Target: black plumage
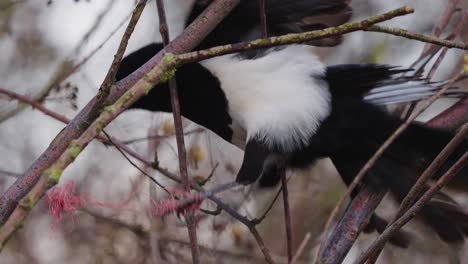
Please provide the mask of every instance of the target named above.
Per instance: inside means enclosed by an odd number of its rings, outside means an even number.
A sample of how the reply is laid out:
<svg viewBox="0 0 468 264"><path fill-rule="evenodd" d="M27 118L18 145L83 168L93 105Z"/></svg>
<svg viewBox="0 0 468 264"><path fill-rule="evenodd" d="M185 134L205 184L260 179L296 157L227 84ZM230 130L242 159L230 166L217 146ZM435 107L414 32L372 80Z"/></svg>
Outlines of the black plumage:
<svg viewBox="0 0 468 264"><path fill-rule="evenodd" d="M227 141L231 140L233 132L229 125L233 122L227 111L227 103L225 95L219 87L219 81L208 70L197 63L185 64L177 70L176 75L177 84L182 114L187 118L209 129ZM162 83L150 91L149 94L134 103L130 108L150 110L151 111L168 112L172 111L170 99L170 95L168 83ZM154 43L140 49L125 57L122 62L116 75L117 80L123 79L141 66L164 47L161 43Z"/></svg>

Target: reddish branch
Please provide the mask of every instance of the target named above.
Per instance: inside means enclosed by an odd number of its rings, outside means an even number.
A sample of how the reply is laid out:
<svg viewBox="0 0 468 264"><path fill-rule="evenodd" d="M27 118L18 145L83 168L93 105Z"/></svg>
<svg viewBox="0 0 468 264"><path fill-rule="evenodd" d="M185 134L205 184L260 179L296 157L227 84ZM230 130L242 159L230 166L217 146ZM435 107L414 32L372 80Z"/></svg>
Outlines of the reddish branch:
<svg viewBox="0 0 468 264"><path fill-rule="evenodd" d="M133 12L126 30L119 44L119 46L111 64L110 68L107 73L103 82L100 87L98 92L96 101L93 107L96 111L100 112L103 106L105 101L109 94L113 84L115 83L115 78L120 64L122 60L130 38L134 30L136 25L139 20L148 0L140 0L136 6Z"/></svg>
<svg viewBox="0 0 468 264"><path fill-rule="evenodd" d="M446 9L440 19L438 23L435 27L433 31L433 36L439 38L442 33L448 25L454 14L457 11L460 0L450 0L449 4L448 4ZM426 54L431 54L430 49L434 46L430 44L426 44L424 48L421 56L423 56Z"/></svg>
<svg viewBox="0 0 468 264"><path fill-rule="evenodd" d="M176 77L175 76L169 80L170 97L175 128L176 138L179 162L179 170L182 177L183 185L185 192L189 193L191 188L190 180L188 174L186 146L185 148L184 136L180 106L180 102L177 91ZM191 244L192 262L196 264L200 262L200 256L196 229L197 227L197 222L194 216L194 210L186 210L184 214L187 224L189 239ZM164 46L168 45L169 41L169 35L163 0L156 0L160 25L160 31L163 41Z"/></svg>
<svg viewBox="0 0 468 264"><path fill-rule="evenodd" d="M0 94L3 94L11 98L30 105L34 108L35 108L47 115L62 122L67 123L69 122L69 119L63 115L57 113L50 110L45 107L39 102L38 102L27 96L21 95L6 89L0 88Z"/></svg>
<svg viewBox="0 0 468 264"><path fill-rule="evenodd" d="M341 263L352 246L360 233L367 224L376 207L377 207L383 198L386 192L383 190L374 189L369 186L363 185L363 186L356 196L349 205L346 211L340 221L338 226L334 230L330 238L327 242L316 263Z"/></svg>
<svg viewBox="0 0 468 264"><path fill-rule="evenodd" d="M434 127L443 127L454 130L454 129L459 127L463 124L468 122L468 98L464 98L459 101L429 121L428 121L427 125Z"/></svg>
<svg viewBox="0 0 468 264"><path fill-rule="evenodd" d="M12 177L16 178L21 177L21 174L17 173L4 170L0 169L0 175L5 176Z"/></svg>

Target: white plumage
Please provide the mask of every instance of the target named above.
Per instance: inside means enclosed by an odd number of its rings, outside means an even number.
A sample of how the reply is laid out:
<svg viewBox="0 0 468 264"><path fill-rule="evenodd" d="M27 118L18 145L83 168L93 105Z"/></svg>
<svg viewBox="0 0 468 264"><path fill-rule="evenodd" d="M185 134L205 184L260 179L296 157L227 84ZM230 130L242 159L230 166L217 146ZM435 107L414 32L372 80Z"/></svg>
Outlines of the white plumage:
<svg viewBox="0 0 468 264"><path fill-rule="evenodd" d="M255 59L243 59L236 55L227 55L203 61L200 63L219 79L222 89L227 97L229 113L236 122L247 131L247 139L254 138L263 140L270 147L280 147L282 151L288 152L296 150L305 145L318 128L320 124L330 113L330 104L331 96L327 84L322 80L326 68L313 53L310 47L305 45L292 45L270 52L266 55Z"/></svg>

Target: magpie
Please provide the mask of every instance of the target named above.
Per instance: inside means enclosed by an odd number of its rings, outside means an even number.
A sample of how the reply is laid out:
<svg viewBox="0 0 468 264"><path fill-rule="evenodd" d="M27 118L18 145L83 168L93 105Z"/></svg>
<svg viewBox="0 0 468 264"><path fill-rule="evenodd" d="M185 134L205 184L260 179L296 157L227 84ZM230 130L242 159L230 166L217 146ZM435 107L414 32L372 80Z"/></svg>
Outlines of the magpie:
<svg viewBox="0 0 468 264"><path fill-rule="evenodd" d="M398 76L411 70L386 65L354 64L326 66L314 54L309 45L324 45L320 42L285 46L222 56L180 67L176 74L182 115L244 150L244 158L236 180L244 185L258 181L261 186L271 186L277 184L284 169L296 170L305 169L321 158L330 157L345 183L349 184L360 169L380 146L403 121L384 110L381 106L389 103L406 102L425 98L436 91L439 84L429 83L422 79ZM444 130L428 128L418 123L413 123L386 151L362 180L368 185L379 190L389 190L395 199L401 201L422 172L450 140L453 133ZM341 16L341 20L331 20L341 24L349 18L350 10L347 1L316 1L266 0L269 35L300 31L322 26L303 23L323 13ZM467 216L451 197L440 191L438 199L425 206L421 213L425 222L432 227L445 242L462 242L468 230ZM197 48L205 48L258 37L257 7L250 1L241 1L238 7ZM160 84L131 107L154 111L171 112L168 84ZM144 47L129 55L122 61L117 76L118 80L123 79L162 49L162 44L155 43ZM468 150L468 142L464 141L435 177L439 177L454 161ZM464 168L452 182L450 188L465 189L468 183L468 169ZM200 13L207 1L199 1L194 5L188 23ZM374 215L370 222L377 230L381 219ZM331 40L327 44L336 45L340 40ZM281 13L279 6L288 12Z"/></svg>

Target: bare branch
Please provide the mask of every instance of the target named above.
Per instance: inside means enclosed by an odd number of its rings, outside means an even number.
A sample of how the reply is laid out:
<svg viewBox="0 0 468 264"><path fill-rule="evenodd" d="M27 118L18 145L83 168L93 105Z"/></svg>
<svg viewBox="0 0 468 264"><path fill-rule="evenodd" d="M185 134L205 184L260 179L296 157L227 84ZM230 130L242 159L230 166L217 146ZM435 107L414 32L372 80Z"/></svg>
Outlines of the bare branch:
<svg viewBox="0 0 468 264"><path fill-rule="evenodd" d="M446 40L426 35L414 33L408 31L404 29L381 26L374 25L364 30L366 31L379 32L404 37L404 38L416 40L437 45L442 46L449 48L455 48L464 50L468 50L468 44L461 42Z"/></svg>
<svg viewBox="0 0 468 264"><path fill-rule="evenodd" d="M432 119L428 121L427 125L435 127L444 127L450 129L455 129L468 122L468 98L464 98L459 101L449 108L445 110L437 116Z"/></svg>
<svg viewBox="0 0 468 264"><path fill-rule="evenodd" d="M122 38L109 70L108 71L104 80L99 89L94 107L94 109L99 110L102 108L103 104L110 92L112 86L115 81L115 77L117 73L120 64L122 60L130 38L141 15L146 5L147 0L140 0L134 9L133 13L126 30Z"/></svg>

